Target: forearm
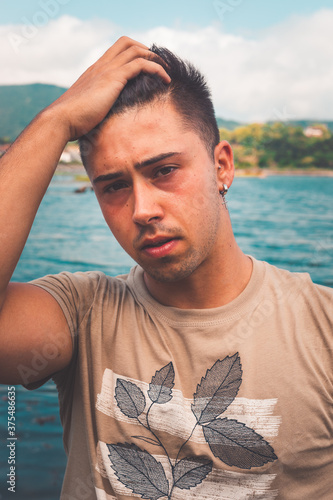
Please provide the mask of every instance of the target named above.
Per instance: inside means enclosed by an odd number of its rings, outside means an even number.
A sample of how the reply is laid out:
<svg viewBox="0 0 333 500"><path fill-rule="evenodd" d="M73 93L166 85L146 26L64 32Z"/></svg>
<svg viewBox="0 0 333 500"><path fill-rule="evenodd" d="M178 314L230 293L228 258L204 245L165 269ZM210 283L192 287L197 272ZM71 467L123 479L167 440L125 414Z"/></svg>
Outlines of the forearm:
<svg viewBox="0 0 333 500"><path fill-rule="evenodd" d="M40 203L51 180L61 154L69 138L68 130L52 109L47 109L38 115L24 131L7 152L0 160L0 291L0 309L6 289L23 249Z"/></svg>

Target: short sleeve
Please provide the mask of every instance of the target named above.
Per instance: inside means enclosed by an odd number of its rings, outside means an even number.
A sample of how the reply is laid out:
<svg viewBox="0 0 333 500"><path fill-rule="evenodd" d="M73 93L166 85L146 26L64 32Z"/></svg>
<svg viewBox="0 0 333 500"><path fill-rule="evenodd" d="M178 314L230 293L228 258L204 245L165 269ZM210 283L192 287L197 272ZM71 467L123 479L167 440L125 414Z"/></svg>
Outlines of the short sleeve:
<svg viewBox="0 0 333 500"><path fill-rule="evenodd" d="M61 308L68 324L72 340L73 348L72 364L76 357L77 353L77 335L82 321L93 305L96 293L101 281L107 281L106 276L101 272L79 272L75 273L63 272L56 275L50 275L31 281L30 284L40 287L50 294L57 302ZM47 378L24 386L31 391L45 384L50 378L54 378L55 382L63 377L59 376L54 377L54 374ZM62 371L65 376L66 369Z"/></svg>
<svg viewBox="0 0 333 500"><path fill-rule="evenodd" d="M101 280L106 278L104 274L100 272L79 272L75 273L63 272L56 275L49 275L32 281L29 283L40 287L52 295L55 300L57 301L63 312L67 321L73 341L77 333L80 324L85 316L92 306L97 289Z"/></svg>

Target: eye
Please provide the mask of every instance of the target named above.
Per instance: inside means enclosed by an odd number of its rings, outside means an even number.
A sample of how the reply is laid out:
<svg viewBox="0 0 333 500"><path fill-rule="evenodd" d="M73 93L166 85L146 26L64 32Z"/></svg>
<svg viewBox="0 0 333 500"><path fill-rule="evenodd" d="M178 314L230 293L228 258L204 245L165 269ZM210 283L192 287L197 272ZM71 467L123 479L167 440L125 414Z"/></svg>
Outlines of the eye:
<svg viewBox="0 0 333 500"><path fill-rule="evenodd" d="M155 176L155 177L159 177L166 176L171 173L177 169L177 167L173 166L163 166L156 171Z"/></svg>
<svg viewBox="0 0 333 500"><path fill-rule="evenodd" d="M104 192L108 193L112 193L126 188L128 187L128 184L126 182L122 181L118 181L108 185L104 188Z"/></svg>

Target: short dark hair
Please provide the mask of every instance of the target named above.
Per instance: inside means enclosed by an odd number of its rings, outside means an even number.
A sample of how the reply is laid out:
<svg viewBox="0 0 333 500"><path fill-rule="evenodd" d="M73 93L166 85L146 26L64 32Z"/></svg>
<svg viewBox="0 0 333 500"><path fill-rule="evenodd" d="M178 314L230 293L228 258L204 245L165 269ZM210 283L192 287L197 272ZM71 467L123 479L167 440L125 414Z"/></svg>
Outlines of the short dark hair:
<svg viewBox="0 0 333 500"><path fill-rule="evenodd" d="M197 133L205 145L209 154L213 156L215 147L220 141L219 133L210 91L204 78L200 71L187 61L181 59L167 49L154 45L149 49L157 56L156 60L162 65L171 78L171 83L167 84L157 75L141 73L127 83L102 123L110 117L124 112L130 108L151 103L157 99L168 98L183 119L184 125ZM90 134L79 139L80 148L82 159L84 155L84 146L85 138L89 139Z"/></svg>

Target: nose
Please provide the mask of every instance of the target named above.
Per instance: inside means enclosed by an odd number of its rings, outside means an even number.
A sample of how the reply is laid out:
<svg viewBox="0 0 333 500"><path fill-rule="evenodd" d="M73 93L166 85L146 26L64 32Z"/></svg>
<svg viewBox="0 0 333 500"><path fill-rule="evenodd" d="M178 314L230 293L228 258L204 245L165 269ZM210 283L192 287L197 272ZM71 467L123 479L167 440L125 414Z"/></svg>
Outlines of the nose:
<svg viewBox="0 0 333 500"><path fill-rule="evenodd" d="M133 188L134 201L133 214L132 218L135 223L141 225L145 225L157 222L163 219L164 215L164 212L160 203L159 202L158 190L151 185L147 182L142 181L137 185Z"/></svg>

